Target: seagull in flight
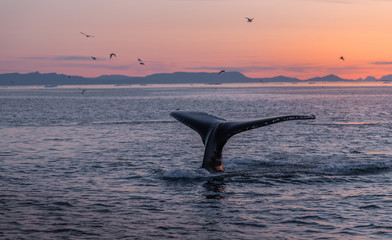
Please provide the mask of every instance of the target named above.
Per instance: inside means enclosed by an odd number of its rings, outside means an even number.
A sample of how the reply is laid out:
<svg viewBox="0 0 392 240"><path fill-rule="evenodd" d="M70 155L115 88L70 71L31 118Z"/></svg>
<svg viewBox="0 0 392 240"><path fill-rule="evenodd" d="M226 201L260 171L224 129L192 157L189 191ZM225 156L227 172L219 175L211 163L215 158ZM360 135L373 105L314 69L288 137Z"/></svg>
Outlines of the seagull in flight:
<svg viewBox="0 0 392 240"><path fill-rule="evenodd" d="M90 57L94 60L96 60L96 57L92 56Z"/></svg>
<svg viewBox="0 0 392 240"><path fill-rule="evenodd" d="M82 92L82 96L86 91L87 89L83 89Z"/></svg>
<svg viewBox="0 0 392 240"><path fill-rule="evenodd" d="M225 73L225 70L221 70L218 74L220 74Z"/></svg>
<svg viewBox="0 0 392 240"><path fill-rule="evenodd" d="M254 18L251 18L245 17L247 20L247 22L253 22Z"/></svg>
<svg viewBox="0 0 392 240"><path fill-rule="evenodd" d="M86 34L82 32L80 32L81 34L88 38L90 37L94 37L94 36Z"/></svg>
<svg viewBox="0 0 392 240"><path fill-rule="evenodd" d="M139 60L137 60L140 65L145 65L143 61L139 58L137 59Z"/></svg>
<svg viewBox="0 0 392 240"><path fill-rule="evenodd" d="M345 60L343 56L342 56L338 59L341 59L343 62Z"/></svg>
<svg viewBox="0 0 392 240"><path fill-rule="evenodd" d="M111 53L110 56L110 60L113 56L116 57L117 57L115 53Z"/></svg>

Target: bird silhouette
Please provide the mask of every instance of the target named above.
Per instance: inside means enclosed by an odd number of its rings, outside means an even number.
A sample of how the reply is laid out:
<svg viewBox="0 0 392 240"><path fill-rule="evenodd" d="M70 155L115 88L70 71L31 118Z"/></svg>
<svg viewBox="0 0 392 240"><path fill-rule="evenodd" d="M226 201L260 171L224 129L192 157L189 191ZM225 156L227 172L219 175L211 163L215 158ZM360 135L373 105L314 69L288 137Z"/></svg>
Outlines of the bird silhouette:
<svg viewBox="0 0 392 240"><path fill-rule="evenodd" d="M92 56L90 57L94 60L96 60L96 57Z"/></svg>
<svg viewBox="0 0 392 240"><path fill-rule="evenodd" d="M110 56L110 60L113 56L116 57L117 57L115 53L111 53Z"/></svg>
<svg viewBox="0 0 392 240"><path fill-rule="evenodd" d="M342 56L338 59L341 59L343 62L345 60L343 56Z"/></svg>
<svg viewBox="0 0 392 240"><path fill-rule="evenodd" d="M225 70L221 70L218 74L220 74L225 73Z"/></svg>
<svg viewBox="0 0 392 240"><path fill-rule="evenodd" d="M139 58L137 59L139 60L137 60L140 65L145 65L143 61Z"/></svg>
<svg viewBox="0 0 392 240"><path fill-rule="evenodd" d="M82 92L82 96L86 91L87 89L83 89Z"/></svg>
<svg viewBox="0 0 392 240"><path fill-rule="evenodd" d="M245 17L247 20L247 22L253 22L254 18L251 18Z"/></svg>
<svg viewBox="0 0 392 240"><path fill-rule="evenodd" d="M81 34L88 38L90 37L94 37L94 36L86 34L82 32L80 32Z"/></svg>

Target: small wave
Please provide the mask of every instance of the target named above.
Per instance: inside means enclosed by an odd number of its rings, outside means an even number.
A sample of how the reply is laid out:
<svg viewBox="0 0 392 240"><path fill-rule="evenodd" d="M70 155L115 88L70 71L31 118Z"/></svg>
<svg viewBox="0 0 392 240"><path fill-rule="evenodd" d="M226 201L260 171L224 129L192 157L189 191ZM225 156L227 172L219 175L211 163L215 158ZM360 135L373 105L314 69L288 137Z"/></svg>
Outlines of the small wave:
<svg viewBox="0 0 392 240"><path fill-rule="evenodd" d="M304 175L312 175L316 174L318 176L322 175L326 176L343 175L357 175L376 174L392 170L392 162L383 160L375 161L368 161L364 160L358 161L347 161L347 159L337 158L320 158L316 157L313 159L293 159L289 158L268 160L240 159L230 159L224 163L225 172L223 176L230 175L255 175L260 176L260 175L271 178L285 179L289 178L290 179L296 178L300 175L302 180Z"/></svg>
<svg viewBox="0 0 392 240"><path fill-rule="evenodd" d="M351 163L338 163L334 162L336 163L331 163L322 165L317 168L317 169L320 173L336 175L334 174L353 175L373 174L389 170L392 168L391 163L386 162L364 163L366 162L355 163L349 162Z"/></svg>
<svg viewBox="0 0 392 240"><path fill-rule="evenodd" d="M330 122L324 123L320 122L322 123L307 123L310 125L314 125L331 126L339 126L346 125L351 126L368 125L376 125L383 124L380 122Z"/></svg>
<svg viewBox="0 0 392 240"><path fill-rule="evenodd" d="M368 210L373 209L378 209L382 208L376 205L372 204L370 205L360 206L359 209L364 209Z"/></svg>
<svg viewBox="0 0 392 240"><path fill-rule="evenodd" d="M0 152L0 158L2 156L6 157L7 156L11 156L14 154L11 152Z"/></svg>
<svg viewBox="0 0 392 240"><path fill-rule="evenodd" d="M207 170L203 169L192 170L184 169L171 169L173 170L164 171L164 169L161 173L161 176L165 179L172 180L187 179L191 180L198 179L203 179L208 178L212 176Z"/></svg>
<svg viewBox="0 0 392 240"><path fill-rule="evenodd" d="M321 216L313 215L307 215L305 216L297 217L294 219L303 220L312 220L323 221L327 221L328 219L320 217Z"/></svg>
<svg viewBox="0 0 392 240"><path fill-rule="evenodd" d="M392 228L392 226L384 226L372 224L369 224L365 225L359 225L355 226L355 228L370 229L384 229L388 231L390 231Z"/></svg>
<svg viewBox="0 0 392 240"><path fill-rule="evenodd" d="M64 233L71 236L81 236L85 235L90 236L96 236L97 234L90 232L85 231L77 229L67 228L56 228L58 229L48 230L44 232L51 233L64 234Z"/></svg>
<svg viewBox="0 0 392 240"><path fill-rule="evenodd" d="M241 170L242 168L242 167L246 169L253 169L249 167L252 166L261 166L259 165L265 166L270 164L270 162L262 161L263 160L247 159L240 159L235 158L233 159L229 159L225 160L224 164L224 168L227 169L233 170L234 171L236 169Z"/></svg>
<svg viewBox="0 0 392 240"><path fill-rule="evenodd" d="M131 125L148 124L156 124L171 123L176 121L170 120L144 120L142 121L101 121L103 122L98 121L94 122L90 122L90 124L97 125Z"/></svg>
<svg viewBox="0 0 392 240"><path fill-rule="evenodd" d="M383 151L379 152L366 152L366 154L373 155L392 155L392 151Z"/></svg>
<svg viewBox="0 0 392 240"><path fill-rule="evenodd" d="M60 201L56 201L58 202L54 202L54 205L61 206L69 207L73 207L73 205L68 202Z"/></svg>
<svg viewBox="0 0 392 240"><path fill-rule="evenodd" d="M303 225L321 225L315 222L311 222L295 219L287 219L289 220L285 220L280 223L284 224L288 224Z"/></svg>
<svg viewBox="0 0 392 240"><path fill-rule="evenodd" d="M66 142L74 140L71 138L46 138L48 139L43 139L43 141L49 141L62 142Z"/></svg>
<svg viewBox="0 0 392 240"><path fill-rule="evenodd" d="M340 125L376 125L381 123L378 122L334 122L331 124Z"/></svg>

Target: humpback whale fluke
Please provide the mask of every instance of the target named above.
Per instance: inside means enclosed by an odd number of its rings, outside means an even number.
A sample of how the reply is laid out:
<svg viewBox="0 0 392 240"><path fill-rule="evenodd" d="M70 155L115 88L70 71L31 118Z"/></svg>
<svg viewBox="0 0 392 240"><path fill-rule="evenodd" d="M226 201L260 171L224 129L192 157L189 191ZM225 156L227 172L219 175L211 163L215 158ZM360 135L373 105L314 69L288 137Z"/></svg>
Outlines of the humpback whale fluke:
<svg viewBox="0 0 392 240"><path fill-rule="evenodd" d="M222 150L227 141L236 134L249 130L285 121L294 120L302 120L315 119L316 115L292 115L272 117L245 121L227 121L224 119L213 116L203 112L187 111L175 111L170 113L171 116L199 133L205 146L205 150L203 159L202 168L204 168L211 172L218 172L223 171L222 158Z"/></svg>

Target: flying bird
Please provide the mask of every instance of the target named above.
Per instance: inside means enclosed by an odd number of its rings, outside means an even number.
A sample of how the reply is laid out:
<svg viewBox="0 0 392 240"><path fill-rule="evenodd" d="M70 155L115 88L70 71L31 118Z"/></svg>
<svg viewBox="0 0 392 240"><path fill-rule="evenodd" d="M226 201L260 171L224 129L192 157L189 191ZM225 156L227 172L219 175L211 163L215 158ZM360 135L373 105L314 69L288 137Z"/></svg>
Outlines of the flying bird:
<svg viewBox="0 0 392 240"><path fill-rule="evenodd" d="M86 34L82 32L80 32L81 34L88 38L90 37L94 37L94 36Z"/></svg>
<svg viewBox="0 0 392 240"><path fill-rule="evenodd" d="M218 74L220 74L225 73L225 70L221 70Z"/></svg>
<svg viewBox="0 0 392 240"><path fill-rule="evenodd" d="M255 18L251 18L245 17L247 20L247 22L253 22L253 19Z"/></svg>
<svg viewBox="0 0 392 240"><path fill-rule="evenodd" d="M140 65L145 65L143 61L139 58L137 59L139 60L137 60Z"/></svg>
<svg viewBox="0 0 392 240"><path fill-rule="evenodd" d="M87 89L83 89L82 92L82 96L86 91Z"/></svg>
<svg viewBox="0 0 392 240"><path fill-rule="evenodd" d="M341 59L343 62L345 60L343 56L342 56L338 59Z"/></svg>
<svg viewBox="0 0 392 240"><path fill-rule="evenodd" d="M113 56L116 57L117 57L115 53L111 53L110 56L110 60Z"/></svg>
<svg viewBox="0 0 392 240"><path fill-rule="evenodd" d="M90 57L94 60L96 60L96 57L92 56Z"/></svg>

